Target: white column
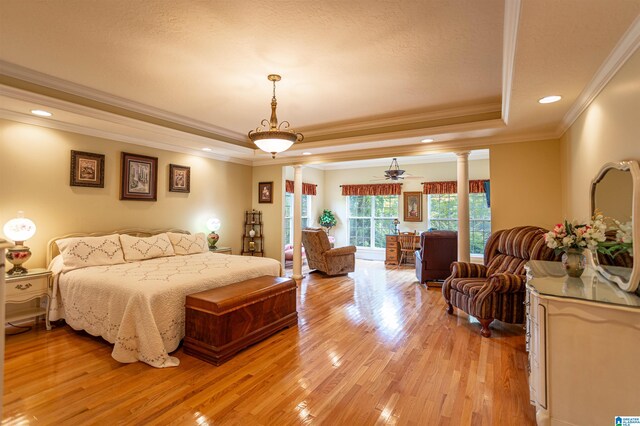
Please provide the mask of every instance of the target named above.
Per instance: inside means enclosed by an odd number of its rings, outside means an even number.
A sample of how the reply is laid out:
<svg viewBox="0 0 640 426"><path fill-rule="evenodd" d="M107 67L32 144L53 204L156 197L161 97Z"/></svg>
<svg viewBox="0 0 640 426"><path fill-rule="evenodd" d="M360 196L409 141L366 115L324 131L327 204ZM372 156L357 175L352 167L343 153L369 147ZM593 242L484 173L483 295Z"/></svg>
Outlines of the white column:
<svg viewBox="0 0 640 426"><path fill-rule="evenodd" d="M469 208L469 191L468 160L469 152L457 152L457 185L458 207L458 261L466 262L470 262L470 232L469 225L470 221Z"/></svg>
<svg viewBox="0 0 640 426"><path fill-rule="evenodd" d="M303 278L302 273L302 259L301 250L302 246L301 241L301 224L302 202L302 165L294 165L294 193L293 226L293 274L292 278L296 280L300 280Z"/></svg>

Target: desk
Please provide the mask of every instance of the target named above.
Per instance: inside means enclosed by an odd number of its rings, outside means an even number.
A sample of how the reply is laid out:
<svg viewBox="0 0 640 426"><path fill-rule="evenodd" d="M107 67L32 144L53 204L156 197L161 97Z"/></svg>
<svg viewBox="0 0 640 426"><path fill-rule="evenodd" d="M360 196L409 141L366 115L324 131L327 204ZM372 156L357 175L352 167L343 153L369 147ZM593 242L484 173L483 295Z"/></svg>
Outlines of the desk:
<svg viewBox="0 0 640 426"><path fill-rule="evenodd" d="M398 241L398 234L387 234L386 237L386 245L385 260L385 264L392 265L398 265L400 257L400 249ZM420 234L414 236L414 244L417 250L420 244Z"/></svg>

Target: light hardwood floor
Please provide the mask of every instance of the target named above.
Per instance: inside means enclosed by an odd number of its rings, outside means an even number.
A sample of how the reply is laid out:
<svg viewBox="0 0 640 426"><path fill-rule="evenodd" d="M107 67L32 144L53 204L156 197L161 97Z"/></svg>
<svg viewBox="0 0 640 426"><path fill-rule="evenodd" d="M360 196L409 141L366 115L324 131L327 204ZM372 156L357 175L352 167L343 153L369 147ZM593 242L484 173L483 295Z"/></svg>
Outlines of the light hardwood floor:
<svg viewBox="0 0 640 426"><path fill-rule="evenodd" d="M184 354L180 348L174 353L182 362L177 368L156 369L142 363L121 364L110 358L111 346L102 340L62 325L47 333L42 324L29 333L7 337L5 373L4 420L5 424L195 424L287 425L292 424L364 425L383 424L447 425L534 425L534 411L529 404L523 327L494 324L492 339L481 338L478 325L457 309L455 316L446 315L440 289L421 286L416 283L413 268L385 269L381 262L357 261L356 272L344 277L326 278L313 272L299 285L299 327L288 329L246 350L219 368Z"/></svg>

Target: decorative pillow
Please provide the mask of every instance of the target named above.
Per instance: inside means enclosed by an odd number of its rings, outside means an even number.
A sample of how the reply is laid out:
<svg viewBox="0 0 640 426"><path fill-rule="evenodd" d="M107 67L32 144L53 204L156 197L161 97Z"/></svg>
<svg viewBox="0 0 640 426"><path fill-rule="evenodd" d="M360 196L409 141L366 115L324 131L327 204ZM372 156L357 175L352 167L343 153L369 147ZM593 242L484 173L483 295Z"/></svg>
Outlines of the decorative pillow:
<svg viewBox="0 0 640 426"><path fill-rule="evenodd" d="M160 234L144 238L135 237L123 234L120 235L120 240L126 262L135 261L175 255L174 249L170 240L166 233Z"/></svg>
<svg viewBox="0 0 640 426"><path fill-rule="evenodd" d="M204 233L198 233L193 235L177 233L167 233L172 244L176 255L183 255L200 253L208 251L208 244Z"/></svg>
<svg viewBox="0 0 640 426"><path fill-rule="evenodd" d="M94 266L118 264L125 262L119 236L114 234L109 236L68 238L56 241L64 262L64 270L67 271L90 266Z"/></svg>

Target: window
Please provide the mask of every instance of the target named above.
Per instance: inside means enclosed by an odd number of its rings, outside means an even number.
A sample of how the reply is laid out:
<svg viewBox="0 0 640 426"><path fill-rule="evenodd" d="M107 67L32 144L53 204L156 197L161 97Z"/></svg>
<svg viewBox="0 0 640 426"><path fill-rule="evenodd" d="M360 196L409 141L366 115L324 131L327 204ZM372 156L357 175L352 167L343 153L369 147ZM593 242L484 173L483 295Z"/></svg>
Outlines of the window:
<svg viewBox="0 0 640 426"><path fill-rule="evenodd" d="M473 254L483 254L485 246L491 230L491 216L490 209L486 203L486 195L483 193L470 193L469 198L470 228L470 252ZM428 227L439 230L451 230L456 231L458 222L458 207L457 194L430 194L428 197Z"/></svg>
<svg viewBox="0 0 640 426"><path fill-rule="evenodd" d="M285 244L293 244L293 215L294 193L285 193L285 209L284 222ZM302 218L301 227L303 229L309 226L309 214L311 202L311 195L302 195Z"/></svg>
<svg viewBox="0 0 640 426"><path fill-rule="evenodd" d="M348 196L348 210L349 244L361 247L367 247L384 248L386 244L386 235L392 233L394 229L393 220L398 217L398 209L399 197L396 195L388 196Z"/></svg>

